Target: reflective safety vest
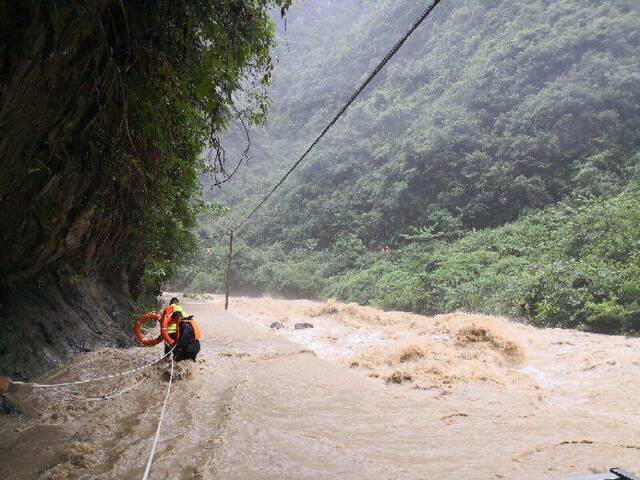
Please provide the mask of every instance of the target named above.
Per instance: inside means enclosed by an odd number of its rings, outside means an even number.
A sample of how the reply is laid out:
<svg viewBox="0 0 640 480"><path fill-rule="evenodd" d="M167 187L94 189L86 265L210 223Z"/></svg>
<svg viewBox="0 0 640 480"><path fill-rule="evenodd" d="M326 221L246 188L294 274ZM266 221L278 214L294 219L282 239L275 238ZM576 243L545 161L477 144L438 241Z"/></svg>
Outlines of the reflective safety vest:
<svg viewBox="0 0 640 480"><path fill-rule="evenodd" d="M193 320L181 320L180 323L184 322L186 323L190 323L193 329L194 333L195 340L200 340L201 338L201 333L198 324Z"/></svg>
<svg viewBox="0 0 640 480"><path fill-rule="evenodd" d="M167 316L171 317L172 314L176 312L182 312L183 316L187 316L184 311L183 307L178 304L174 304L167 307L163 310L162 317L163 318ZM177 333L177 322L170 320L167 325L167 333L171 335Z"/></svg>

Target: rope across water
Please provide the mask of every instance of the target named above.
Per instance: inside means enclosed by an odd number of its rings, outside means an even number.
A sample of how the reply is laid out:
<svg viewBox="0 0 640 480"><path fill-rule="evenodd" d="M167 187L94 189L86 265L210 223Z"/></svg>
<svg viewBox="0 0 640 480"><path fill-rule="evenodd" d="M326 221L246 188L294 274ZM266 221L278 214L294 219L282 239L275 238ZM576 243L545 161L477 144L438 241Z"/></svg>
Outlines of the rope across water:
<svg viewBox="0 0 640 480"><path fill-rule="evenodd" d="M137 372L147 368L158 363L170 355L175 347L174 347L163 356L151 362L135 368L112 374L90 379L52 384L46 384L18 381L14 381L13 384L18 385L24 385L33 388L49 388L60 387L83 384L102 381L107 379L116 378Z"/></svg>
<svg viewBox="0 0 640 480"><path fill-rule="evenodd" d="M169 379L168 386L164 401L160 415L157 428L149 458L147 463L143 477L143 480L147 480L152 465L155 452L159 439L162 424L164 417L165 412L170 394L173 377L174 369L174 360L172 355L171 360L171 366Z"/></svg>
<svg viewBox="0 0 640 480"><path fill-rule="evenodd" d="M93 397L77 395L72 395L73 398L76 398L91 401L98 401L109 400L120 396L128 392L133 390L139 386L147 380L147 376L141 380L133 385L117 392L103 395L101 396L93 396Z"/></svg>
<svg viewBox="0 0 640 480"><path fill-rule="evenodd" d="M167 406L173 380L174 366L174 360L172 355L175 345L163 356L153 361L135 368L112 374L90 379L52 384L44 384L31 382L16 381L12 384L28 386L34 388L49 388L62 387L97 382L120 377L140 371L158 363L164 359L171 355L171 364L169 380L167 391L164 400L150 455L143 476L143 480L147 479L150 471L158 441L165 412ZM97 397L80 397L84 399L92 401L107 400L120 396L136 388L144 382L147 378L144 378L135 384L118 392Z"/></svg>

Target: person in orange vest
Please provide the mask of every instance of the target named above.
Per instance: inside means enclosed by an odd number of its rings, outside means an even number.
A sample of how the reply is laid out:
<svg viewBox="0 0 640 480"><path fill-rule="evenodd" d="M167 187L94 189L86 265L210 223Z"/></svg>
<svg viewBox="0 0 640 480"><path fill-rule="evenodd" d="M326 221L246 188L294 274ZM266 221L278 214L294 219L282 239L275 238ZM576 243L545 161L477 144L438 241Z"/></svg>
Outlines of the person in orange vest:
<svg viewBox="0 0 640 480"><path fill-rule="evenodd" d="M172 313L172 320L176 322L179 334L173 353L174 360L177 362L184 360L192 360L194 363L200 350L200 345L201 333L199 327L192 316L184 317L180 311Z"/></svg>
<svg viewBox="0 0 640 480"><path fill-rule="evenodd" d="M180 312L186 318L186 314L183 308L179 303L179 299L175 297L172 297L169 304L162 312L161 317L163 319L167 316L173 315L173 313ZM167 332L171 338L175 341L177 337L177 322L174 322L172 316L170 321L167 325ZM169 346L165 341L165 356L171 350L171 346Z"/></svg>

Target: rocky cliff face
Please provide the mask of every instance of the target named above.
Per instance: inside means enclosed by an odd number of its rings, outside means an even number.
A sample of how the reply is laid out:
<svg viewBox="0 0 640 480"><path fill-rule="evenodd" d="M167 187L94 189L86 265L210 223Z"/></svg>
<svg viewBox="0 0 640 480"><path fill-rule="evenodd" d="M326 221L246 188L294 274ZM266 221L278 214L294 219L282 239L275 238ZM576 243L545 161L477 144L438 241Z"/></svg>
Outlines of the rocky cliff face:
<svg viewBox="0 0 640 480"><path fill-rule="evenodd" d="M123 86L123 77L108 78L118 73L117 57L110 52L118 48L117 23L102 34L96 25L105 20L116 22L124 15L113 7L114 1L79 2L76 9L62 8L54 14L48 9L32 2L7 7L6 18L23 19L24 24L0 25L0 121L0 217L4 220L0 233L0 282L4 285L23 282L67 266L79 275L95 271L107 277L120 277L123 270L130 274L141 271L140 261L133 261L131 211L143 172L127 172L125 168L128 151L137 148L125 138L126 108L112 91Z"/></svg>
<svg viewBox="0 0 640 480"><path fill-rule="evenodd" d="M0 293L0 369L0 375L7 375L15 379L31 378L58 363L69 360L73 354L94 349L100 346L111 346L124 347L133 345L131 304L121 285L106 281L95 274L80 276L61 273L43 275L39 281L13 289L4 288Z"/></svg>
<svg viewBox="0 0 640 480"><path fill-rule="evenodd" d="M118 1L80 1L72 8L66 6L51 10L39 2L2 3L0 26L0 215L3 224L0 231L0 372L18 378L32 376L76 352L102 345L126 345L132 343L130 292L137 285L144 268L143 259L134 237L136 219L132 206L143 172L135 174L124 169L127 152L136 148L126 130L128 121L123 97L114 94L123 84L123 72L118 63L119 32L124 16ZM100 21L110 21L109 26L99 29Z"/></svg>

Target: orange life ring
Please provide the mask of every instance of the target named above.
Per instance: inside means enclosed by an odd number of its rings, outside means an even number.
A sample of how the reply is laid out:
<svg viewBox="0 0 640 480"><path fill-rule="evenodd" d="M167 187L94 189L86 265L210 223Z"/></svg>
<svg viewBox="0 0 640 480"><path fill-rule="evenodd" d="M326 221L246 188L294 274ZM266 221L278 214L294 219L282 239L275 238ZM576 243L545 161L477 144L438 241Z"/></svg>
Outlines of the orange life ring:
<svg viewBox="0 0 640 480"><path fill-rule="evenodd" d="M161 331L161 337L169 346L173 346L179 338L179 328L177 328L176 333L176 340L172 339L169 334L167 330L168 325L171 320L172 322L172 311L167 314L162 316L160 321Z"/></svg>
<svg viewBox="0 0 640 480"><path fill-rule="evenodd" d="M147 320L152 319L159 321L160 317L157 313L153 312L149 312L139 317L134 325L134 333L138 341L145 346L153 346L158 344L163 341L163 335L159 335L156 339L147 339L143 336L141 327Z"/></svg>

